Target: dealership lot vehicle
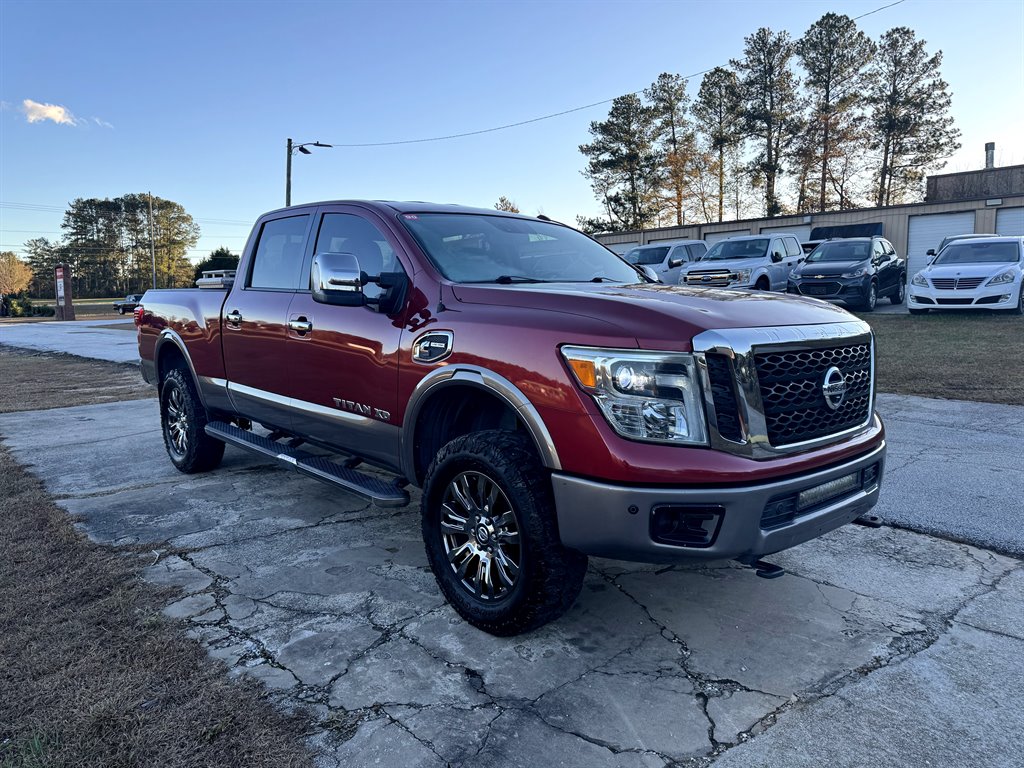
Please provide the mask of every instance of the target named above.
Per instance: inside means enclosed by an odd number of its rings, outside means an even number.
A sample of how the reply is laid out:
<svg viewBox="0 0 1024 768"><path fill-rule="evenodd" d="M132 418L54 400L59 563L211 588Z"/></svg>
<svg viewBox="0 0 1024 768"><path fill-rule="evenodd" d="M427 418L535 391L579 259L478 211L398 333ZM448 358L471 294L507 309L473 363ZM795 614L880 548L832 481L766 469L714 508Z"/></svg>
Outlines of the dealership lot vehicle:
<svg viewBox="0 0 1024 768"><path fill-rule="evenodd" d="M661 282L670 285L678 283L680 274L684 265L699 261L708 250L704 240L677 240L654 243L631 249L624 254L623 258L631 264L651 267Z"/></svg>
<svg viewBox="0 0 1024 768"><path fill-rule="evenodd" d="M792 293L839 301L865 311L873 311L879 298L887 296L893 304L901 304L904 300L906 280L906 260L899 257L890 242L880 237L867 237L824 241L809 254L804 262L790 273L788 290Z"/></svg>
<svg viewBox="0 0 1024 768"><path fill-rule="evenodd" d="M743 236L733 237L720 241L711 247L699 263L683 268L679 284L694 287L754 288L758 290L786 291L789 273L805 258L797 236L786 234Z"/></svg>
<svg viewBox="0 0 1024 768"><path fill-rule="evenodd" d="M284 466L391 507L408 503L407 485L422 487L422 532L432 568L443 594L465 619L494 634L515 634L551 621L570 607L581 589L588 555L664 564L737 558L770 578L782 570L759 560L850 522L877 503L886 450L883 428L874 410L874 347L870 327L838 308L802 298L659 285L575 229L529 217L422 203L332 202L282 209L259 218L235 279L221 288L149 291L136 311L143 376L160 387L161 420L167 452L177 469L189 473L215 468L229 443L274 459ZM391 481L358 469L361 462L394 473ZM319 446L346 456L335 461L302 446Z"/></svg>
<svg viewBox="0 0 1024 768"><path fill-rule="evenodd" d="M114 301L113 306L114 310L123 315L134 310L141 301L143 294L133 294L125 297L125 299L120 301Z"/></svg>
<svg viewBox="0 0 1024 768"><path fill-rule="evenodd" d="M913 277L910 287L908 306L911 314L923 314L931 310L954 309L1003 310L1017 314L1024 314L1024 237L995 237L980 239L962 239L954 240L933 257L929 265Z"/></svg>

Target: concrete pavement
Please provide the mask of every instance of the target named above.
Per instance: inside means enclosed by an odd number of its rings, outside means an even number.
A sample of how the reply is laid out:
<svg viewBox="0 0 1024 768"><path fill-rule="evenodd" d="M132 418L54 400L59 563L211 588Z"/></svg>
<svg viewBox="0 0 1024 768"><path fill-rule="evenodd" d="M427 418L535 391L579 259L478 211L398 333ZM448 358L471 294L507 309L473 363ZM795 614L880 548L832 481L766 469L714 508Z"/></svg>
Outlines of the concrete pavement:
<svg viewBox="0 0 1024 768"><path fill-rule="evenodd" d="M127 317L113 320L83 320L64 322L15 323L0 323L0 343L40 351L58 352L117 363L134 363L139 361L137 337L133 330L126 330L125 326L133 320Z"/></svg>
<svg viewBox="0 0 1024 768"><path fill-rule="evenodd" d="M564 619L526 636L498 640L469 627L443 602L425 562L415 507L387 511L229 448L220 470L195 477L177 474L163 452L155 400L0 415L0 435L19 461L28 464L92 538L111 543L147 543L155 553L146 578L182 587L183 597L167 609L233 671L262 679L286 706L309 705L319 718L312 743L325 766L667 766L925 765L1019 766L1024 713L1019 704L1024 562L968 546L903 530L848 527L771 559L790 571L784 578L768 582L729 562L691 570L593 560L580 600ZM921 483L914 464L937 451L904 442L898 425L891 435L891 474L882 496L895 509L910 508ZM991 428L956 433L964 456L997 454ZM953 510L975 507L976 481L947 484L944 503ZM882 402L899 419L911 420L910 404Z"/></svg>

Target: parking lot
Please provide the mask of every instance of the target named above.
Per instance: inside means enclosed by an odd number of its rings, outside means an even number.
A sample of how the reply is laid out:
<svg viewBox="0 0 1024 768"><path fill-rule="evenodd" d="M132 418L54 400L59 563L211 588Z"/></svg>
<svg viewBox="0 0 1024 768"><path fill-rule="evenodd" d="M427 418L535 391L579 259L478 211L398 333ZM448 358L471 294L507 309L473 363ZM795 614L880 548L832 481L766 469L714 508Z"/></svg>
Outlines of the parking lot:
<svg viewBox="0 0 1024 768"><path fill-rule="evenodd" d="M188 622L189 632L235 673L255 676L275 691L283 706L307 705L318 718L312 742L324 765L635 766L692 765L1020 765L1021 711L1024 579L1018 446L1024 431L1024 408L882 395L878 404L889 426L889 466L879 513L894 525L875 530L851 526L771 559L789 572L770 582L731 562L691 570L593 560L583 593L568 616L530 635L500 640L469 627L444 603L425 562L416 507L387 511L229 448L221 469L188 478L175 472L164 454L154 399L0 415L0 436L19 462L28 465L92 539L113 544L143 544L152 551L145 578L183 589L166 613Z"/></svg>

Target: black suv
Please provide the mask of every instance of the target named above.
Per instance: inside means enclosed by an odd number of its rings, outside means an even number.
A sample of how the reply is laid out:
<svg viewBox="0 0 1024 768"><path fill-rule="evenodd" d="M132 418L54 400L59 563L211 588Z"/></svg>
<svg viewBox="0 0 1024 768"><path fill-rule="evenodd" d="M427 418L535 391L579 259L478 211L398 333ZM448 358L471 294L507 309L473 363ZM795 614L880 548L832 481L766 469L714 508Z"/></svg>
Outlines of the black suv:
<svg viewBox="0 0 1024 768"><path fill-rule="evenodd" d="M888 296L893 305L904 302L907 273L906 260L898 256L890 242L880 237L858 237L828 240L821 243L790 273L787 290L791 293L838 301L864 311L873 311L879 297Z"/></svg>

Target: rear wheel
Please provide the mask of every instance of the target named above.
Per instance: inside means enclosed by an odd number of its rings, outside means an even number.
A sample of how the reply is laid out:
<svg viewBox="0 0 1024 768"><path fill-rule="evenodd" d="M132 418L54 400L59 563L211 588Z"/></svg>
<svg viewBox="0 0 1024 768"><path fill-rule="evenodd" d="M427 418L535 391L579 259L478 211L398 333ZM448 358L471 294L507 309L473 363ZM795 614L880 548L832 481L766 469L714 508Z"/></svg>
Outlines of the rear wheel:
<svg viewBox="0 0 1024 768"><path fill-rule="evenodd" d="M437 582L450 604L466 621L493 635L508 636L535 629L561 616L573 604L581 589L588 557L561 545L548 473L539 462L531 442L524 436L511 431L482 431L457 438L443 447L427 471L421 505L422 525L426 553Z"/></svg>
<svg viewBox="0 0 1024 768"><path fill-rule="evenodd" d="M117 310L120 315L124 315L125 314L125 310L124 307L119 307L118 310Z"/></svg>
<svg viewBox="0 0 1024 768"><path fill-rule="evenodd" d="M166 449L171 460L177 469L185 473L193 473L211 470L218 466L222 459L225 447L224 443L205 434L205 427L209 420L207 413L198 396L190 375L185 371L176 368L168 372L160 387L160 406L162 430Z"/></svg>

